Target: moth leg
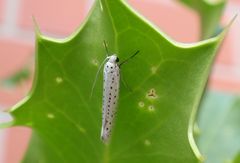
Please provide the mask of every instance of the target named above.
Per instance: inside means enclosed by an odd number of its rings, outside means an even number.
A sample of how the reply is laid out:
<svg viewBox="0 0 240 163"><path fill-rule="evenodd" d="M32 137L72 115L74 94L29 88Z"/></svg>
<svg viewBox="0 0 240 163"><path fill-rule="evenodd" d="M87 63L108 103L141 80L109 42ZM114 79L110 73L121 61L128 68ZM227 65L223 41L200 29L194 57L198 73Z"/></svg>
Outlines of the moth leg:
<svg viewBox="0 0 240 163"><path fill-rule="evenodd" d="M126 89L131 92L133 92L133 91L125 81L121 72L120 71L121 75L121 78L120 76L121 80L121 81Z"/></svg>

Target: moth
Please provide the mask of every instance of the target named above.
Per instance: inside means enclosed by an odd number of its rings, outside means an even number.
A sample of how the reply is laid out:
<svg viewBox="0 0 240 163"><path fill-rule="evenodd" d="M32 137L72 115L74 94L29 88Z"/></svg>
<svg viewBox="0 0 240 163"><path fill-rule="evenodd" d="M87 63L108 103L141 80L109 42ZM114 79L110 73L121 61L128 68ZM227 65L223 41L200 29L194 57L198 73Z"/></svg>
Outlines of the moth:
<svg viewBox="0 0 240 163"><path fill-rule="evenodd" d="M140 51L137 51L131 56L125 60L123 62L119 63L119 59L116 54L110 55L109 54L106 42L104 40L104 44L107 54L107 56L103 62L100 66L95 79L94 84L95 85L97 77L101 68L104 63L103 76L103 91L102 112L102 122L101 135L101 139L104 143L108 143L112 130L114 122L117 109L117 105L119 96L120 80L120 69L122 65L126 63L132 58L136 56L139 52Z"/></svg>

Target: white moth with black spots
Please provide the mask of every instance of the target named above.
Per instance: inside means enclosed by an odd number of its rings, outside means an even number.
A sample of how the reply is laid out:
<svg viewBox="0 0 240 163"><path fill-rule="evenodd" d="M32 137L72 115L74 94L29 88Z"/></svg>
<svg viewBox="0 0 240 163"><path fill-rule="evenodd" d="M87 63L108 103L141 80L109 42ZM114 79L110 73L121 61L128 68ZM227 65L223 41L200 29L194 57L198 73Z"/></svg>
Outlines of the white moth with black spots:
<svg viewBox="0 0 240 163"><path fill-rule="evenodd" d="M115 116L117 109L117 104L119 95L120 81L120 69L121 65L125 64L128 60L132 58L140 52L138 51L137 51L130 57L123 61L124 62L119 63L119 59L116 54L109 56L108 55L100 66L95 79L92 89L91 96L100 70L105 62L103 74L104 75L103 90L103 95L102 114L102 122L101 135L101 139L104 143L108 143L111 135L112 129L114 124ZM104 45L106 49L107 54L109 54L108 51L106 43L104 41Z"/></svg>
<svg viewBox="0 0 240 163"><path fill-rule="evenodd" d="M104 71L103 94L102 117L102 121L101 138L103 142L107 142L111 134L113 124L116 112L116 108L118 100L119 93L120 79L120 69L118 64L119 60L117 56L116 55L112 55L106 63L104 67Z"/></svg>

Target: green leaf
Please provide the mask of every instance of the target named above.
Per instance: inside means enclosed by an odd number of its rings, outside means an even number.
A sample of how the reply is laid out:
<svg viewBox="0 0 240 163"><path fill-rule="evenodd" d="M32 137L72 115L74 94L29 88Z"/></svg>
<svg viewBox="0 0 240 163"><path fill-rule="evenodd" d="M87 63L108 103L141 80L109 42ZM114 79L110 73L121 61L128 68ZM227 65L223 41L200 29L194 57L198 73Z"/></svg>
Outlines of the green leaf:
<svg viewBox="0 0 240 163"><path fill-rule="evenodd" d="M195 163L201 161L202 157L197 148L192 135L192 131L195 113L199 104L217 49L223 38L225 32L209 40L195 44L182 44L171 41L158 30L138 16L128 6L124 1L116 0L97 0L86 22L76 33L64 40L58 40L46 37L37 30L36 49L36 69L34 85L28 97L12 109L11 112L15 119L14 126L26 126L33 129L32 139L23 163L30 163L38 161L50 163L57 162L77 163L82 162L97 163L101 162L106 163L143 163L147 162L152 163L160 162L169 163ZM100 137L101 124L102 76L98 80L91 100L90 94L95 75L106 55L105 51L102 45L104 39L109 45L110 52L117 54L122 61L140 49L140 54L121 68L121 74L133 91L130 91L123 86L120 87L120 96L117 115L110 143L106 145L101 142Z"/></svg>
<svg viewBox="0 0 240 163"><path fill-rule="evenodd" d="M240 163L240 152L235 159L234 162L235 163Z"/></svg>
<svg viewBox="0 0 240 163"><path fill-rule="evenodd" d="M227 94L222 92L214 92L212 91L207 93L207 94L203 101L203 104L200 110L198 121L200 132L197 143L199 146L200 150L203 154L206 159L206 163L222 163L233 160L240 151L240 98L234 95Z"/></svg>
<svg viewBox="0 0 240 163"><path fill-rule="evenodd" d="M220 24L220 20L222 16L225 6L227 1L225 0L178 0L181 2L187 5L197 11L200 17L201 25L201 39L206 39L214 36L218 34L221 29Z"/></svg>

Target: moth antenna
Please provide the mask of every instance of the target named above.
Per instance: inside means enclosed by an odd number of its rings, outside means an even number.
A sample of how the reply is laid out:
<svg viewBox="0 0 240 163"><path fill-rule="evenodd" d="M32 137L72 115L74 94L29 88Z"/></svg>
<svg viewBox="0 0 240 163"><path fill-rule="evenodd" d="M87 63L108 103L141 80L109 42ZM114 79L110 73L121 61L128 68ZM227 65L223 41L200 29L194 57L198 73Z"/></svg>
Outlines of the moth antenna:
<svg viewBox="0 0 240 163"><path fill-rule="evenodd" d="M124 79L122 73L121 75L121 79L120 77L121 81L125 87L127 89L131 92L133 92L133 91L129 86Z"/></svg>
<svg viewBox="0 0 240 163"><path fill-rule="evenodd" d="M108 57L109 56L109 52L107 44L105 40L103 41L103 45L104 45L107 56Z"/></svg>
<svg viewBox="0 0 240 163"><path fill-rule="evenodd" d="M93 91L95 87L97 79L99 75L99 73L102 67L106 61L106 60L110 58L108 57L106 58L105 58L103 62L101 64L97 72L94 80L93 85L91 90L90 99L92 98Z"/></svg>
<svg viewBox="0 0 240 163"><path fill-rule="evenodd" d="M140 51L139 50L137 51L131 56L123 61L119 64L119 67L124 64L128 62L128 61L136 56Z"/></svg>

